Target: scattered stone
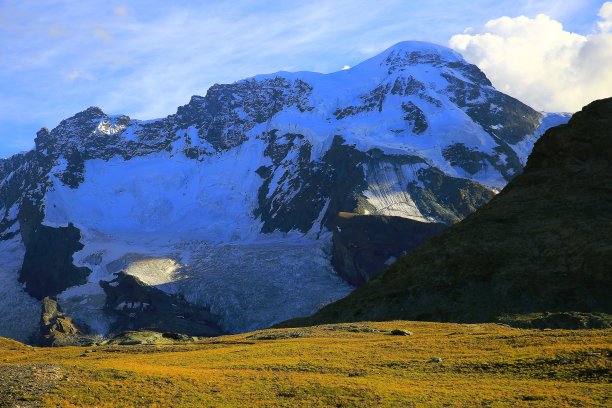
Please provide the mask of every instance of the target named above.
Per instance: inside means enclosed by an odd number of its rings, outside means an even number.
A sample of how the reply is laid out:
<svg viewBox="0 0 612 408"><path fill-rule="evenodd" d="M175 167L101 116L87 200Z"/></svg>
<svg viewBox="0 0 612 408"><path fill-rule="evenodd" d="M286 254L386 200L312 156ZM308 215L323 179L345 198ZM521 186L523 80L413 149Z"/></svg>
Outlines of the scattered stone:
<svg viewBox="0 0 612 408"><path fill-rule="evenodd" d="M395 329L390 332L391 335L402 336L409 336L413 334L412 332L402 329Z"/></svg>
<svg viewBox="0 0 612 408"><path fill-rule="evenodd" d="M305 332L297 331L298 332L282 333L256 333L247 337L247 339L252 340L277 340L282 339L301 338L306 336Z"/></svg>
<svg viewBox="0 0 612 408"><path fill-rule="evenodd" d="M343 331L354 332L375 333L379 333L382 331L367 326L345 325L335 325L329 326L323 328L324 330L335 331Z"/></svg>
<svg viewBox="0 0 612 408"><path fill-rule="evenodd" d="M0 385L0 407L42 407L42 396L52 390L56 386L58 382L66 378L61 368L57 366L46 364L38 364L34 365L22 365L0 366Z"/></svg>
<svg viewBox="0 0 612 408"><path fill-rule="evenodd" d="M177 341L185 341L183 342L193 341L192 338L194 336L189 336L184 334L178 333L168 332L162 333L162 337Z"/></svg>

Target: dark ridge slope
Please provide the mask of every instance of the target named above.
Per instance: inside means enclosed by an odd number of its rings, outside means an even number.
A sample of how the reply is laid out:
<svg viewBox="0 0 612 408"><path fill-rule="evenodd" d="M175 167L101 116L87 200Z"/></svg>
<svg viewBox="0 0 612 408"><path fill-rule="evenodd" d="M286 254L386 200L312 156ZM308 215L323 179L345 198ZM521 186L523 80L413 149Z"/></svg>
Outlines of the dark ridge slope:
<svg viewBox="0 0 612 408"><path fill-rule="evenodd" d="M360 215L348 213L341 213L334 221L332 244L332 264L340 276L356 287L360 287L379 273L388 265L392 264L396 259L414 249L427 240L439 234L447 228L446 224L436 223L429 223L393 216L367 215Z"/></svg>
<svg viewBox="0 0 612 408"><path fill-rule="evenodd" d="M506 314L520 314L536 312L612 312L612 141L612 98L591 103L573 116L568 124L549 129L536 144L523 173L515 178L501 193L476 212L406 256L349 296L322 309L312 317L285 322L285 327L346 321L399 319L474 322L496 320Z"/></svg>

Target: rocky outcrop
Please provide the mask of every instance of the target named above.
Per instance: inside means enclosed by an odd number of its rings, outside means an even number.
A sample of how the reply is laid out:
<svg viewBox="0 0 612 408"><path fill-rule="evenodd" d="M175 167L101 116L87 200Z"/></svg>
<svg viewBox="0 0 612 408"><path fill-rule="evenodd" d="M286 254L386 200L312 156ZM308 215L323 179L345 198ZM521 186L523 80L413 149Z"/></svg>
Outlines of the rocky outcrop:
<svg viewBox="0 0 612 408"><path fill-rule="evenodd" d="M191 305L180 296L168 294L157 288L147 285L136 277L121 272L116 275L116 279L109 282L99 281L106 295L106 303L105 308L107 312L115 316L116 320L111 329L111 333L119 333L127 331L142 330L183 333L192 336L216 336L223 333L218 324L219 319L204 308Z"/></svg>
<svg viewBox="0 0 612 408"><path fill-rule="evenodd" d="M407 185L407 190L422 214L428 219L434 219L442 223L452 224L461 220L475 211L495 196L494 192L479 183L466 179L448 176L443 172L435 168L421 168L416 173L417 179Z"/></svg>
<svg viewBox="0 0 612 408"><path fill-rule="evenodd" d="M443 224L433 223L426 223L398 217L367 215L360 215L348 213L342 213L334 220L333 235L332 263L338 273L346 280L354 286L361 286L379 273L386 267L428 239L440 233L447 227Z"/></svg>
<svg viewBox="0 0 612 408"><path fill-rule="evenodd" d="M81 333L69 317L63 313L56 300L46 296L42 301L42 306L41 327L39 344L43 346L62 346L78 344L82 343Z"/></svg>
<svg viewBox="0 0 612 408"><path fill-rule="evenodd" d="M612 327L612 315L604 313L565 312L559 312L555 313L547 312L541 313L534 313L519 315L501 316L499 321L513 327L529 329L567 329L571 330L580 329L607 329Z"/></svg>
<svg viewBox="0 0 612 408"><path fill-rule="evenodd" d="M199 340L199 337L188 336L183 334L168 332L163 333L159 332L144 330L139 331L130 331L121 333L107 340L100 343L102 345L162 345L182 343L192 343Z"/></svg>
<svg viewBox="0 0 612 408"><path fill-rule="evenodd" d="M389 320L396 319L476 322L500 320L505 315L552 312L530 323L534 325L576 320L573 312L611 314L612 308L610 262L612 258L612 187L612 98L591 103L573 116L568 124L550 129L536 144L523 173L515 178L501 193L473 214L401 259L378 276L344 299L326 307L310 318L287 322L288 326L362 320Z"/></svg>

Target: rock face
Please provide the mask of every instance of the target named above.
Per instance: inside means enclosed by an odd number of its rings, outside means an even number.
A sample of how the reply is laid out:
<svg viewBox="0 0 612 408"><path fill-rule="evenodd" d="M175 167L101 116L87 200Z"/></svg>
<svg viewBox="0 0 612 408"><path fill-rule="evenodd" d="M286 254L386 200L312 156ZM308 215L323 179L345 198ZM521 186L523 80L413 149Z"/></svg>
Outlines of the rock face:
<svg viewBox="0 0 612 408"><path fill-rule="evenodd" d="M84 247L79 241L80 237L79 230L69 223L67 227L54 228L43 225L38 225L31 235L32 236L26 250L21 271L20 281L25 283L25 289L29 294L38 299L48 296L55 296L69 287L83 284L87 282L87 277L91 271L85 267L77 267L72 264L72 254Z"/></svg>
<svg viewBox="0 0 612 408"><path fill-rule="evenodd" d="M446 228L446 224L432 223L426 223L399 217L362 215L341 213L334 222L332 242L332 264L341 276L354 286L361 286L380 272L387 266L392 264L400 257L432 237L439 234Z"/></svg>
<svg viewBox="0 0 612 408"><path fill-rule="evenodd" d="M401 217L420 221L450 224L459 221L485 203L521 170L533 143L549 125L566 120L563 116L542 114L495 89L481 71L447 48L425 43L403 42L348 70L329 74L281 72L211 87L204 96L194 96L174 114L160 120L140 121L121 115L110 116L94 106L62 121L57 127L38 131L34 150L0 161L0 257L5 263L0 271L0 307L15 312L14 302L32 309L46 296L56 296L59 304L76 322L98 334L107 334L121 317L107 306L108 286L122 270L170 296L183 296L193 307L213 311L222 330L233 331L261 328L293 316L310 314L323 305L347 295L352 287L334 274L329 259L332 223L339 211ZM10 319L14 324L0 326L0 336L24 335L39 318ZM315 256L307 266L297 257L304 252ZM250 303L244 299L257 299L265 294L265 302ZM232 254L230 262L218 262L227 253Z"/></svg>
<svg viewBox="0 0 612 408"><path fill-rule="evenodd" d="M377 277L344 299L325 307L311 318L285 323L289 325L314 324L345 321L403 319L476 322L497 320L508 314L523 314L537 312L556 312L533 324L576 320L570 312L611 313L612 309L612 276L611 272L612 244L612 98L594 102L573 116L568 124L549 129L536 144L523 173L512 180L502 192L473 214L401 259Z"/></svg>

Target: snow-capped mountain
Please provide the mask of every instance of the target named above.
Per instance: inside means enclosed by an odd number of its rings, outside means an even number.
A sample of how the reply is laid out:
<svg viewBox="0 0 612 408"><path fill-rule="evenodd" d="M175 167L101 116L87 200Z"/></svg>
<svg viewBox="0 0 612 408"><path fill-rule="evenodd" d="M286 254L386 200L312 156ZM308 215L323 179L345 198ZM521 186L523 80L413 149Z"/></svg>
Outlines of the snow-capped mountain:
<svg viewBox="0 0 612 408"><path fill-rule="evenodd" d="M65 313L94 332L105 333L127 327L142 315L162 308L150 303L151 289L168 307L164 324L184 326L184 322L215 325L229 332L260 328L288 318L311 314L323 305L346 295L353 289L334 272L330 262L330 227L338 212L391 215L429 222L455 223L486 202L514 176L520 172L535 141L545 129L568 120L568 115L545 115L494 89L482 71L448 48L421 42L402 42L353 68L329 74L281 72L211 87L204 97L196 96L167 118L148 121L108 115L95 106L61 122L55 129L38 131L34 150L0 161L0 272L0 335L24 340L37 331L40 318L40 298L56 296Z"/></svg>

